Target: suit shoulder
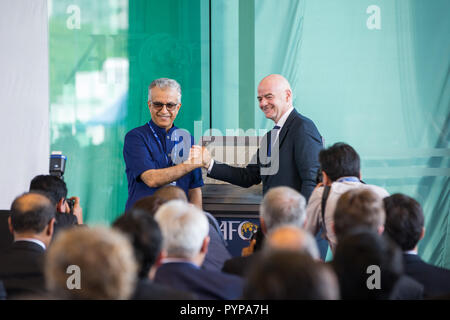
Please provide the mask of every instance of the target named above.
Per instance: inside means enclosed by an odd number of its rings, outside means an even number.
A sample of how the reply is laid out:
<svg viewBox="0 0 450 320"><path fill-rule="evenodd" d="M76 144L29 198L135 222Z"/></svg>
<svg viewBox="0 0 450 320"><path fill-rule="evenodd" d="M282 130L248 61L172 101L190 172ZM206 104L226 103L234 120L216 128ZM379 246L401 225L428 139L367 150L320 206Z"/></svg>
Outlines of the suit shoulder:
<svg viewBox="0 0 450 320"><path fill-rule="evenodd" d="M316 126L312 120L298 113L294 119L294 124L297 129L301 131L303 131L310 134L310 135L317 136L315 135L320 136L320 134Z"/></svg>

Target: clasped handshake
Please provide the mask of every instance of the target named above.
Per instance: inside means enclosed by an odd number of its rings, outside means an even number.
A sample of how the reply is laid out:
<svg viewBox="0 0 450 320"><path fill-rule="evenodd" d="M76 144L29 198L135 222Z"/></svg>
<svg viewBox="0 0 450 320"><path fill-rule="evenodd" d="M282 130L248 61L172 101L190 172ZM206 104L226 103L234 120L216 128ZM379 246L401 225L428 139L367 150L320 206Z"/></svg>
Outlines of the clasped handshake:
<svg viewBox="0 0 450 320"><path fill-rule="evenodd" d="M201 167L205 167L203 168L208 169L210 165L212 159L210 154L206 147L202 147L197 145L193 145L190 150L189 154L189 158L185 161L184 160L183 164L191 166L193 166L196 168Z"/></svg>

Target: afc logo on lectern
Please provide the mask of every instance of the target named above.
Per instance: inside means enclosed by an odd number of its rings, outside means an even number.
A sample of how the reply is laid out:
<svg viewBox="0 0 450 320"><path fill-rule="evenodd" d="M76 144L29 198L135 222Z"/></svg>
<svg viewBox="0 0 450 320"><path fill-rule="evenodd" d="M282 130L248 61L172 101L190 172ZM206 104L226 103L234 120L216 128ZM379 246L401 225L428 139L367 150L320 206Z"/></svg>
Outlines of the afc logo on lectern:
<svg viewBox="0 0 450 320"><path fill-rule="evenodd" d="M258 227L257 225L249 221L230 220L232 221L221 221L220 228L224 235L224 239L232 241L237 234L241 240L250 240L253 234L257 231Z"/></svg>

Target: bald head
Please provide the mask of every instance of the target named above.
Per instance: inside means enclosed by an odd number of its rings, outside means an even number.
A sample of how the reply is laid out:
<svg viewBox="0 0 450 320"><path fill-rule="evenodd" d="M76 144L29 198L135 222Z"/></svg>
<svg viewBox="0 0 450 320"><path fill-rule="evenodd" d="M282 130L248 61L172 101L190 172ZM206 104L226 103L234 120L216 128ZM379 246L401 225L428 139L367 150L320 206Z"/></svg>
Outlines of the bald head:
<svg viewBox="0 0 450 320"><path fill-rule="evenodd" d="M265 77L261 80L259 86L257 87L266 87L268 86L274 89L286 90L290 90L291 92L291 88L289 83L287 79L281 75L277 74L272 74Z"/></svg>
<svg viewBox="0 0 450 320"><path fill-rule="evenodd" d="M26 193L16 198L11 205L11 227L15 233L28 232L38 233L42 232L45 228L55 216L56 210L54 206L51 202L44 194L34 193L30 193Z"/></svg>
<svg viewBox="0 0 450 320"><path fill-rule="evenodd" d="M308 253L311 257L315 259L319 259L319 252L315 240L308 232L301 229L295 226L287 225L276 228L269 234L266 240L266 246L270 249L276 249L289 250Z"/></svg>
<svg viewBox="0 0 450 320"><path fill-rule="evenodd" d="M283 76L276 74L272 74L262 79L258 87L258 94L257 98L259 102L260 109L264 112L266 118L270 119L277 123L283 115L292 105L292 91L289 83Z"/></svg>
<svg viewBox="0 0 450 320"><path fill-rule="evenodd" d="M174 186L166 186L164 187L159 189L153 194L154 196L159 198L165 202L167 201L176 200L181 200L185 202L189 201L188 200L187 197L185 193L181 188Z"/></svg>

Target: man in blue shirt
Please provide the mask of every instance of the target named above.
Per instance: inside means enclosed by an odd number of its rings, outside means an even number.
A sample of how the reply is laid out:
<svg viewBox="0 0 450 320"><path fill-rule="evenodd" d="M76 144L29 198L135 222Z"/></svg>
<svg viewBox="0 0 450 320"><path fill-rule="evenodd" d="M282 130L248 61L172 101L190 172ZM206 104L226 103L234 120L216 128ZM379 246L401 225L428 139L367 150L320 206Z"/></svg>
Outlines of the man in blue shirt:
<svg viewBox="0 0 450 320"><path fill-rule="evenodd" d="M181 88L177 81L165 78L161 78L153 81L149 86L148 105L151 116L151 120L147 123L128 132L125 138L123 154L126 165L126 171L128 182L128 200L126 204L126 210L130 209L135 202L141 198L152 194L159 188L166 185L175 185L184 190L190 202L201 208L202 204L201 188L203 184L201 169L201 147L193 145L195 140L189 133L174 126L173 123L181 107Z"/></svg>

